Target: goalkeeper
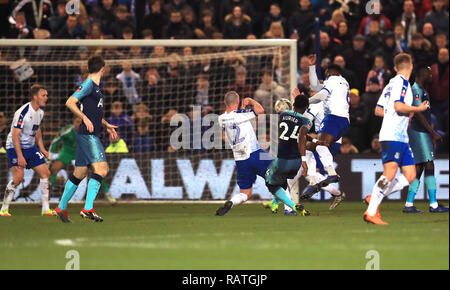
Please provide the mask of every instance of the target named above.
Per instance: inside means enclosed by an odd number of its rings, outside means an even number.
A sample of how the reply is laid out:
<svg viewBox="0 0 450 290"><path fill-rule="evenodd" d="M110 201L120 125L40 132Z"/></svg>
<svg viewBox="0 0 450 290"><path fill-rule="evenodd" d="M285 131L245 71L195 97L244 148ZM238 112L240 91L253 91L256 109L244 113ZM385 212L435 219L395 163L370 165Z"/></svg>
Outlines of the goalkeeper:
<svg viewBox="0 0 450 290"><path fill-rule="evenodd" d="M76 132L82 121L82 119L76 116L73 120L73 123L65 126L61 129L52 141L50 147L50 153L56 153L57 149L61 144L61 150L59 151L58 158L52 162L51 169L50 183L53 192L59 191L55 186L56 181L56 177L59 171L65 167L70 165L75 158L76 154ZM102 180L101 185L105 193L107 200L112 204L117 201L109 194L109 188L105 180Z"/></svg>

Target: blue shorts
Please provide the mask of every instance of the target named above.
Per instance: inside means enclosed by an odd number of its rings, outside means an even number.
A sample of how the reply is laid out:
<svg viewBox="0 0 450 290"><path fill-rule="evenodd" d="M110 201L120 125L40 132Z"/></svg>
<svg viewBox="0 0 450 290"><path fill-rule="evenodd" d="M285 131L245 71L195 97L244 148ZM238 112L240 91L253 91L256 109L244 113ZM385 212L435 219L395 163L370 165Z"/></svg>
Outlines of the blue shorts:
<svg viewBox="0 0 450 290"><path fill-rule="evenodd" d="M46 163L44 155L43 155L37 147L38 146L36 146L26 149L22 149L22 153L27 163L26 168L29 169L33 168ZM11 149L7 149L7 155L9 162L9 167L18 166L17 157L17 156L16 152L14 148L9 148Z"/></svg>
<svg viewBox="0 0 450 290"><path fill-rule="evenodd" d="M396 162L401 167L406 166L415 165L414 157L411 149L408 143L399 142L395 141L381 141L382 160L383 164L390 162Z"/></svg>
<svg viewBox="0 0 450 290"><path fill-rule="evenodd" d="M264 154L267 158L271 156L263 150L259 149L251 154L249 158L245 160L240 161L236 161L237 177L237 183L240 189L250 189L253 185L256 180L257 176L258 175L264 178L266 172L269 166L273 160L271 159L265 160L260 158L260 154Z"/></svg>
<svg viewBox="0 0 450 290"><path fill-rule="evenodd" d="M314 157L316 161L316 168L320 170L319 171L322 175L327 174L326 170L325 170L323 165L321 161L320 160L319 154L315 151L314 152ZM329 148L331 154L334 156L340 152L341 143L333 143Z"/></svg>
<svg viewBox="0 0 450 290"><path fill-rule="evenodd" d="M92 135L87 135L77 134L76 140L77 144L76 147L76 151L75 166L85 167L93 163L102 162L106 162L106 155L102 144L98 136Z"/></svg>
<svg viewBox="0 0 450 290"><path fill-rule="evenodd" d="M325 116L321 123L320 128L318 133L327 133L331 135L336 139L334 140L338 140L346 134L349 129L349 121L346 117L341 117L329 114Z"/></svg>

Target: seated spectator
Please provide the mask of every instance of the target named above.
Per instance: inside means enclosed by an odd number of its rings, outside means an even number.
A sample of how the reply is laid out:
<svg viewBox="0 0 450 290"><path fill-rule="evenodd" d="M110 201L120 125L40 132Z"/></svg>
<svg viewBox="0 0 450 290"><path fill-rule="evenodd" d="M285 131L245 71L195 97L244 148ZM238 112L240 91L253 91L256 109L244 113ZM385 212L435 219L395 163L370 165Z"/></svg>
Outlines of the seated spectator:
<svg viewBox="0 0 450 290"><path fill-rule="evenodd" d="M170 23L163 27L162 32L162 38L165 39L189 39L193 37L193 33L189 26L183 23L182 20L182 16L181 11L177 11L175 10L171 12L170 13Z"/></svg>
<svg viewBox="0 0 450 290"><path fill-rule="evenodd" d="M360 101L359 91L353 88L350 92L350 107L349 111L350 121L350 126L349 131L347 135L353 144L361 151L367 148L368 142L367 127L369 118L369 114L367 106Z"/></svg>
<svg viewBox="0 0 450 290"><path fill-rule="evenodd" d="M127 26L122 29L122 39L127 40L132 40L133 38L133 29L131 27Z"/></svg>
<svg viewBox="0 0 450 290"><path fill-rule="evenodd" d="M290 39L298 39L301 41L306 41L308 37L314 30L314 24L315 15L310 0L299 0L297 8L291 15L289 20L290 28Z"/></svg>
<svg viewBox="0 0 450 290"><path fill-rule="evenodd" d="M352 40L348 25L346 21L341 21L338 26L337 33L334 37L334 41L344 48L347 48L351 46L351 40Z"/></svg>
<svg viewBox="0 0 450 290"><path fill-rule="evenodd" d="M228 14L225 18L225 22L223 32L225 38L230 39L246 39L248 35L252 33L251 24L251 19L247 14L243 14L242 10L240 6L235 6L233 10L232 14Z"/></svg>
<svg viewBox="0 0 450 290"><path fill-rule="evenodd" d="M432 44L433 48L435 44L434 30L433 26L431 22L427 22L423 24L421 34Z"/></svg>
<svg viewBox="0 0 450 290"><path fill-rule="evenodd" d="M101 24L99 23L92 23L91 27L86 38L89 39L104 39L104 36L101 29ZM103 51L103 47L99 46L89 46L88 49L91 55L92 54L99 54Z"/></svg>
<svg viewBox="0 0 450 290"><path fill-rule="evenodd" d="M247 71L244 66L240 66L236 68L235 81L235 82L227 87L227 91L236 91L239 95L241 99L241 100L248 97L252 99L253 95L254 89L252 85L248 84L246 79L247 75Z"/></svg>
<svg viewBox="0 0 450 290"><path fill-rule="evenodd" d="M66 21L65 25L58 30L53 36L55 37L53 38L68 39L83 39L86 37L86 33L82 27L82 26L78 24L78 17L75 15L68 15L66 19Z"/></svg>
<svg viewBox="0 0 450 290"><path fill-rule="evenodd" d="M281 11L280 5L277 3L271 3L269 12L264 18L262 26L263 31L268 31L270 27L273 22L280 22L282 26L284 31L287 32L288 30L287 22L286 18L282 16Z"/></svg>
<svg viewBox="0 0 450 290"><path fill-rule="evenodd" d="M374 20L370 22L369 27L369 32L367 36L366 37L366 48L371 51L377 49L382 45L383 41L381 34L379 21Z"/></svg>
<svg viewBox="0 0 450 290"><path fill-rule="evenodd" d="M302 56L300 59L299 65L298 68L299 68L297 74L298 72L298 82L299 84L303 84L303 81L302 76L307 74L309 79L309 60L308 56Z"/></svg>
<svg viewBox="0 0 450 290"><path fill-rule="evenodd" d="M131 28L134 33L135 27L134 23L126 6L122 5L119 5L115 10L116 20L111 23L110 27L110 31L114 39L122 39L123 37L123 29L126 27L131 27Z"/></svg>
<svg viewBox="0 0 450 290"><path fill-rule="evenodd" d="M436 33L441 34L440 33L444 34L448 36L449 34L449 20L448 5L446 9L446 5L444 0L433 0L433 4L432 2L433 7L432 11L428 12L425 17L424 21L427 22L431 22L436 32Z"/></svg>
<svg viewBox="0 0 450 290"><path fill-rule="evenodd" d="M285 37L284 32L283 26L282 26L281 22L272 22L269 29L263 36L263 38L274 39L282 39Z"/></svg>
<svg viewBox="0 0 450 290"><path fill-rule="evenodd" d="M368 35L369 33L369 28L371 21L375 20L380 22L380 30L383 34L387 31L392 30L392 25L390 19L383 14L383 7L380 0L378 3L381 14L371 14L367 16L364 17L361 22L358 30L358 34L364 35Z"/></svg>
<svg viewBox="0 0 450 290"><path fill-rule="evenodd" d="M444 34L437 34L435 38L435 43L436 55L437 55L440 49L444 48L448 48L448 39L446 35Z"/></svg>
<svg viewBox="0 0 450 290"><path fill-rule="evenodd" d="M219 17L220 24L223 28L225 25L226 20L226 16L233 13L235 7L238 6L241 8L241 14L243 15L247 15L251 20L254 15L254 9L251 0L223 0L221 4L219 13L218 17Z"/></svg>
<svg viewBox="0 0 450 290"><path fill-rule="evenodd" d="M198 28L198 24L196 19L196 15L193 9L189 7L186 7L181 10L184 23L190 28L192 32L196 35L196 33L195 33Z"/></svg>
<svg viewBox="0 0 450 290"><path fill-rule="evenodd" d="M150 134L150 122L154 116L149 115L149 110L147 106L143 104L136 105L135 113L133 114L132 119L134 121L134 125L136 129L135 131L134 146L134 152L150 152L153 148L153 139Z"/></svg>
<svg viewBox="0 0 450 290"><path fill-rule="evenodd" d="M17 38L21 39L26 38L33 38L33 30L35 29L26 24L25 12L21 11L16 14L15 23L10 25L8 33L8 38Z"/></svg>
<svg viewBox="0 0 450 290"><path fill-rule="evenodd" d="M100 3L92 8L91 15L95 20L100 22L102 30L106 34L111 34L110 28L112 23L116 20L115 11L116 5L114 4L114 0L101 0L101 3Z"/></svg>
<svg viewBox="0 0 450 290"><path fill-rule="evenodd" d="M325 22L326 29L328 33L331 37L334 37L338 35L338 31L339 25L341 22L346 22L346 19L342 10L341 10L338 9L333 11L331 18L329 21Z"/></svg>
<svg viewBox="0 0 450 290"><path fill-rule="evenodd" d="M403 25L399 22L400 23L396 23L394 29L394 33L395 41L397 49L398 50L402 52L406 52L408 49L408 41L405 37L405 29Z"/></svg>
<svg viewBox="0 0 450 290"><path fill-rule="evenodd" d="M212 39L215 32L219 32L219 29L214 25L213 18L214 13L210 10L206 9L202 11L201 15L201 19L199 29L195 31L196 37L200 39L204 38L208 39Z"/></svg>
<svg viewBox="0 0 450 290"><path fill-rule="evenodd" d="M125 113L129 115L132 114L132 108L125 96L124 96L122 91L119 87L118 80L111 76L107 77L104 77L104 88L103 92L104 100L104 106L105 118L111 117L111 112L112 104L117 101L121 102L123 106Z"/></svg>
<svg viewBox="0 0 450 290"><path fill-rule="evenodd" d="M254 95L254 99L263 106L265 114L270 114L274 113L274 107L276 101L282 98L287 98L289 94L288 91L278 84L273 80L273 72L269 69L264 69L261 75L261 83L257 90L255 91Z"/></svg>
<svg viewBox="0 0 450 290"><path fill-rule="evenodd" d="M381 144L379 140L379 136L377 133L372 139L371 143L371 147L363 151L362 153L371 154L375 154L380 155L381 153Z"/></svg>
<svg viewBox="0 0 450 290"><path fill-rule="evenodd" d="M349 137L343 137L342 140L342 144L340 148L340 153L343 154L347 155L348 154L358 154L359 152L359 151L352 143Z"/></svg>
<svg viewBox="0 0 450 290"><path fill-rule="evenodd" d="M133 143L134 126L132 121L129 115L124 112L124 107L123 103L119 101L112 102L111 111L111 116L107 120L107 122L113 125L118 126L117 132L122 139L124 140L127 145L132 145ZM106 148L110 142L109 142L105 144Z"/></svg>
<svg viewBox="0 0 450 290"><path fill-rule="evenodd" d="M133 107L135 110L135 106L140 103L140 99L137 91L138 85L140 79L140 75L136 73L136 72L132 70L132 63L125 61L122 64L122 72L115 77L120 81L122 87L122 91L124 95L128 101Z"/></svg>
<svg viewBox="0 0 450 290"><path fill-rule="evenodd" d="M385 64L384 57L381 55L376 55L374 59L374 63L372 68L367 75L366 80L366 91L368 91L369 84L369 80L373 79L371 78L376 78L381 88L383 89L388 80L391 76L391 71L387 68Z"/></svg>
<svg viewBox="0 0 450 290"><path fill-rule="evenodd" d="M162 33L161 28L166 26L169 22L168 17L163 13L162 8L163 4L163 0L150 0L150 13L145 16L143 22L143 29L150 29L153 33L153 39L159 39L162 37Z"/></svg>
<svg viewBox="0 0 450 290"><path fill-rule="evenodd" d="M213 102L210 92L210 85L209 80L207 75L203 74L199 74L197 77L196 86L196 92L194 105L199 106L200 106L202 111L202 115L205 115L213 111L213 106L212 108Z"/></svg>
<svg viewBox="0 0 450 290"><path fill-rule="evenodd" d="M421 33L415 33L412 38L412 40L408 48L408 53L412 56L414 61L414 65L420 67L425 66L430 66L433 64L434 60L433 52L431 44L428 40L425 39Z"/></svg>

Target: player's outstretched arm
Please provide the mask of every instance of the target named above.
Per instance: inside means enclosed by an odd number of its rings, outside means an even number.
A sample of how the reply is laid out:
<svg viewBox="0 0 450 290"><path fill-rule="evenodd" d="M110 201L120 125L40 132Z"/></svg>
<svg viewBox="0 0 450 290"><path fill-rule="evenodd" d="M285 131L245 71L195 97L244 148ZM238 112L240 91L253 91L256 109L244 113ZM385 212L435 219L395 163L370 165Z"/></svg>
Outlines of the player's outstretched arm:
<svg viewBox="0 0 450 290"><path fill-rule="evenodd" d="M42 133L41 129L39 128L36 133L35 139L38 147L42 154L47 158L49 157L49 154L47 150L46 150L43 142Z"/></svg>
<svg viewBox="0 0 450 290"><path fill-rule="evenodd" d="M262 114L264 113L264 109L261 104L260 104L255 100L251 98L244 98L242 102L242 106L243 110L247 105L252 105L255 112L257 115Z"/></svg>
<svg viewBox="0 0 450 290"><path fill-rule="evenodd" d="M79 101L76 97L72 96L68 98L68 99L66 102L66 107L68 107L70 111L80 118L82 118L84 124L85 124L88 131L88 132L92 133L94 131L94 127L92 123L82 111L78 108L77 104Z"/></svg>
<svg viewBox="0 0 450 290"><path fill-rule="evenodd" d="M298 147L302 160L303 176L306 176L308 170L306 162L306 146L308 129L306 127L302 126L301 126L298 138Z"/></svg>

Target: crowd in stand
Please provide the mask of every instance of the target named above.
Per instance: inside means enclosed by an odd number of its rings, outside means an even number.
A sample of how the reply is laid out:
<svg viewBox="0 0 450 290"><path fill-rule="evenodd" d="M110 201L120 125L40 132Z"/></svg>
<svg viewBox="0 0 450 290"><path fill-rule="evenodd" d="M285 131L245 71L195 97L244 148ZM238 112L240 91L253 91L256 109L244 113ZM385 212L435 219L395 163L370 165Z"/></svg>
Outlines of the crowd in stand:
<svg viewBox="0 0 450 290"><path fill-rule="evenodd" d="M373 115L374 107L385 85L394 74L393 57L399 52L409 52L413 57L415 67L431 67L432 79L426 88L430 94L434 129L445 137L438 152L448 152L449 36L449 6L446 0L386 0L374 1L378 6L369 7L375 14L368 14L367 1L357 0L81 0L78 13L68 14L66 6L68 0L30 0L12 1L0 0L1 21L0 36L5 38L106 39L268 39L286 38L298 40L298 86L309 87L308 68L310 55L320 51L322 73L330 63L339 64L352 89L350 93L350 130L343 142L342 153L380 152L376 137L382 121ZM104 80L105 110L109 123L120 125L120 134L133 152L162 151L173 151L168 141L159 137L170 134L169 119L178 112L188 113L193 105L199 105L203 113L220 113L223 93L228 90L236 90L241 96L254 98L263 105L267 113L272 113L275 100L289 96L289 78L282 69L283 57L253 59L242 55L236 50L227 48L227 52L222 59L205 58L188 62L179 60L184 56L221 52L206 48L196 49L189 47L177 50L170 50L161 46L150 47L134 47L125 49L106 47L80 47L74 53L81 61L98 52L108 59L169 57L169 62L149 66L132 65L126 62L107 71ZM62 72L62 68L35 68L35 80L46 83L42 76L57 74L74 80L73 86L61 88L58 83L69 83L67 79L57 82L52 89L62 95L59 105L63 106L65 97L88 75L84 67ZM9 71L0 67L0 79L14 83ZM20 91L16 83L13 88L0 84L2 95L12 91ZM315 19L319 20L320 33L316 34ZM4 107L0 107L0 111L9 111Z"/></svg>

